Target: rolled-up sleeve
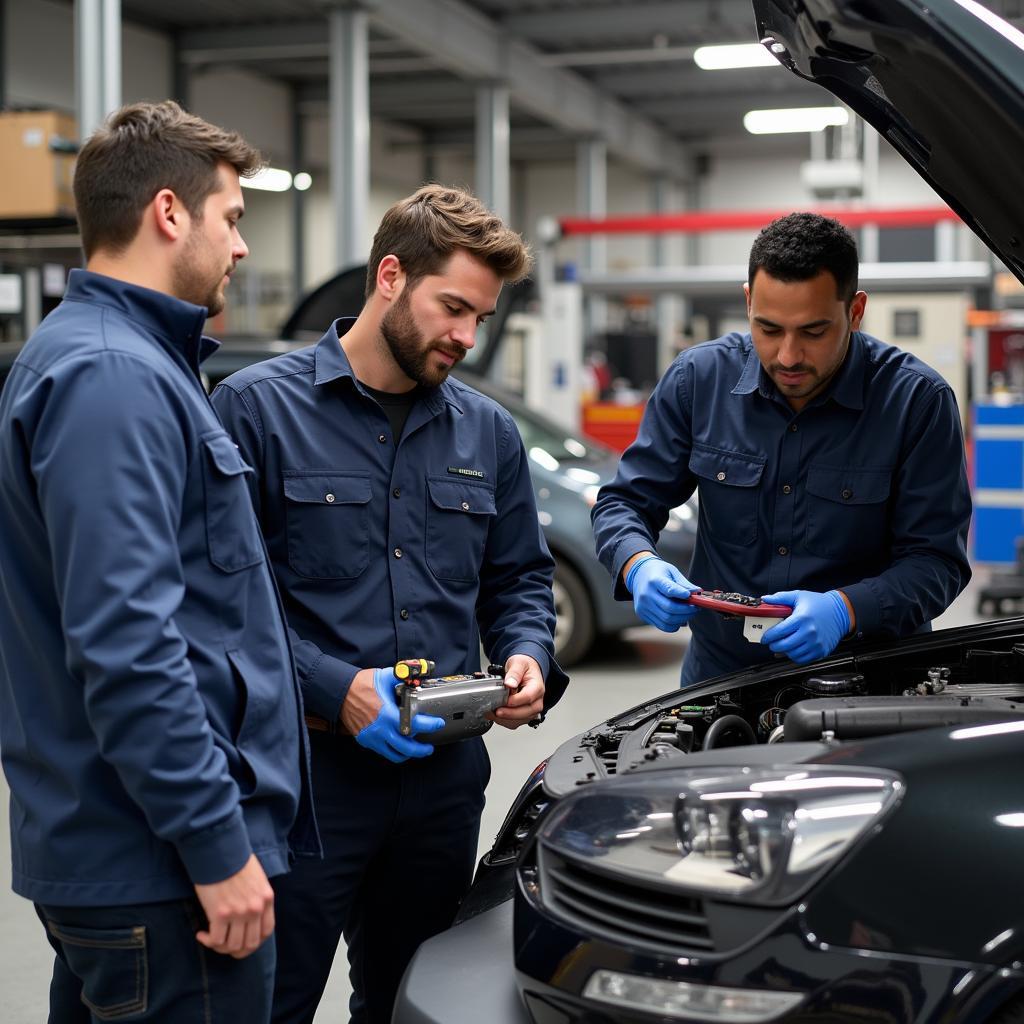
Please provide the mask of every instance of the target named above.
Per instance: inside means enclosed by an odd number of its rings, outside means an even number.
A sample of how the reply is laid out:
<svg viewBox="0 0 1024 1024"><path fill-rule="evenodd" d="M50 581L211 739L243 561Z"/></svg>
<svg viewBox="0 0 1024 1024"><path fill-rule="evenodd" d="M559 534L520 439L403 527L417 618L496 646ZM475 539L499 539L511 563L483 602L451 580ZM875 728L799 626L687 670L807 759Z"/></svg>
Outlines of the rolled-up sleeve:
<svg viewBox="0 0 1024 1024"><path fill-rule="evenodd" d="M108 351L102 361L83 362L54 381L32 437L32 470L52 552L54 585L61 610L69 672L81 682L86 713L103 758L111 764L157 836L174 844L193 883L212 883L241 870L252 851L240 808L238 789L214 740L188 655L188 645L175 620L186 588L177 541L188 466L187 431L171 385L134 356Z"/></svg>

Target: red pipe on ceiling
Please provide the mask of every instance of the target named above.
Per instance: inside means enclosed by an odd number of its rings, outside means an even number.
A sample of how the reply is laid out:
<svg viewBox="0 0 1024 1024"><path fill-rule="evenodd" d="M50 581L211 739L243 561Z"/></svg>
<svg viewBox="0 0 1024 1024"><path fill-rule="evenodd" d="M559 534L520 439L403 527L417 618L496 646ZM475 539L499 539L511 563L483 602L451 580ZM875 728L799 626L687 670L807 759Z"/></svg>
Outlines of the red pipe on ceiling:
<svg viewBox="0 0 1024 1024"><path fill-rule="evenodd" d="M794 211L790 210L753 211L705 211L678 213L631 215L603 218L565 217L558 220L562 237L578 235L686 233L693 234L717 231L760 229L772 221ZM946 221L959 221L957 214L947 206L903 208L865 208L836 206L813 208L807 211L833 218L850 228L868 225L883 227L928 227Z"/></svg>

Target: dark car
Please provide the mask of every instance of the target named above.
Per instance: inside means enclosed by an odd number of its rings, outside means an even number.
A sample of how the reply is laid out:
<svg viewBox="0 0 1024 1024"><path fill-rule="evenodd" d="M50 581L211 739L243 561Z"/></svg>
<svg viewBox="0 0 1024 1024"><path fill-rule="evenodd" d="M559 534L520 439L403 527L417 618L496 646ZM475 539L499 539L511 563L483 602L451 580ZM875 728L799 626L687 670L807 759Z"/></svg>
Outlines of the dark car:
<svg viewBox="0 0 1024 1024"><path fill-rule="evenodd" d="M405 977L394 1024L549 1024L670 1021L741 1022L1024 1022L1024 905L1017 895L1024 839L1024 619L1019 618L904 638L844 645L824 661L801 667L786 661L712 679L626 711L561 746L528 780L479 870L456 926L422 946ZM753 0L752 29L792 72L825 86L863 116L909 161L1022 281L1023 213L1016 173L1024 114L1024 37L973 0Z"/></svg>

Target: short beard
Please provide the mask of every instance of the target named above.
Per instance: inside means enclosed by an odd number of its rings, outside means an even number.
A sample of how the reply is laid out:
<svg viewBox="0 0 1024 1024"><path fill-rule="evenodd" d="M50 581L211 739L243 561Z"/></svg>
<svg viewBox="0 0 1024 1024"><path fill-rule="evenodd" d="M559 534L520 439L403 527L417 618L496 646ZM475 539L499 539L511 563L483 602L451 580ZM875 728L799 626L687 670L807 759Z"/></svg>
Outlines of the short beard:
<svg viewBox="0 0 1024 1024"><path fill-rule="evenodd" d="M447 379L451 367L432 368L427 362L433 349L437 349L455 358L456 364L465 356L465 350L446 347L440 344L425 343L423 336L417 325L410 309L409 292L407 287L384 315L380 324L380 333L393 360L406 377L422 387L429 388L437 387Z"/></svg>
<svg viewBox="0 0 1024 1024"><path fill-rule="evenodd" d="M225 308L225 298L220 286L222 278L227 271L221 269L215 282L211 285L208 275L204 273L200 239L197 234L193 233L172 269L172 287L175 296L194 305L206 307L209 318L218 315Z"/></svg>

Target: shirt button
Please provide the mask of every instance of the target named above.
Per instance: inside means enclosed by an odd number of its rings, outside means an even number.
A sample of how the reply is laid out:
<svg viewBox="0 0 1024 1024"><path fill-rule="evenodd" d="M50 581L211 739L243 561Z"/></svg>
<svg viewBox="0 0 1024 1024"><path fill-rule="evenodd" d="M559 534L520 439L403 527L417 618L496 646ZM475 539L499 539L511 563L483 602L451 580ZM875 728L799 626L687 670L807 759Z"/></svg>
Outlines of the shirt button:
<svg viewBox="0 0 1024 1024"><path fill-rule="evenodd" d="M399 559L403 557L403 551L399 548L394 548L394 556Z"/></svg>
<svg viewBox="0 0 1024 1024"><path fill-rule="evenodd" d="M841 495L843 499L850 499L853 495L852 490L848 489L842 489Z"/></svg>
<svg viewBox="0 0 1024 1024"><path fill-rule="evenodd" d="M469 503L464 501L461 504L462 509L466 511L470 511L470 507Z"/></svg>
<svg viewBox="0 0 1024 1024"><path fill-rule="evenodd" d="M393 496L398 499L401 495L401 489L396 487L393 491Z"/></svg>
<svg viewBox="0 0 1024 1024"><path fill-rule="evenodd" d="M782 490L783 494L788 495L791 493L792 488L788 485L783 485Z"/></svg>
<svg viewBox="0 0 1024 1024"><path fill-rule="evenodd" d="M403 620L408 620L409 616L409 611L404 608L400 610L400 618Z"/></svg>
<svg viewBox="0 0 1024 1024"><path fill-rule="evenodd" d="M789 428L791 432L797 432L798 428L797 424L793 423L792 425L791 423L790 428Z"/></svg>
<svg viewBox="0 0 1024 1024"><path fill-rule="evenodd" d="M333 503L336 499L333 493L328 492L325 496L325 501L328 503Z"/></svg>
<svg viewBox="0 0 1024 1024"><path fill-rule="evenodd" d="M716 479L720 482L726 480L726 473L723 471L719 471L716 475Z"/></svg>
<svg viewBox="0 0 1024 1024"><path fill-rule="evenodd" d="M788 548L784 546L780 546L778 549L778 554L785 557L788 553Z"/></svg>
<svg viewBox="0 0 1024 1024"><path fill-rule="evenodd" d="M380 434L378 437L378 441L381 443L386 443L387 441L387 436L384 434Z"/></svg>

